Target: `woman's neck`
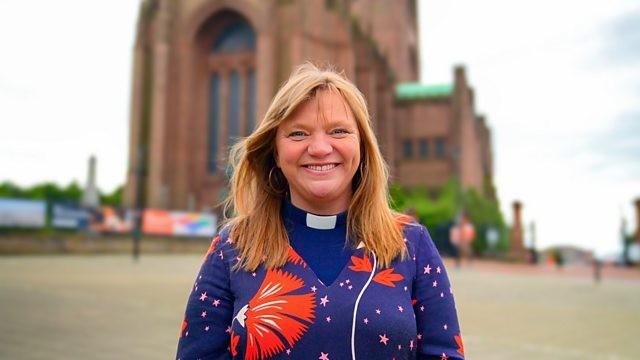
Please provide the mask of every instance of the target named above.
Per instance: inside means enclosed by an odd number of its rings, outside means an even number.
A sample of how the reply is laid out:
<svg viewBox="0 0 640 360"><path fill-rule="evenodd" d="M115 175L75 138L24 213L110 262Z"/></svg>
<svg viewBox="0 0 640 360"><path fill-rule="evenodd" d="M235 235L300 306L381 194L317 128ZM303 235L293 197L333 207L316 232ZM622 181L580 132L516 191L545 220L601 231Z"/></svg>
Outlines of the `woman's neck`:
<svg viewBox="0 0 640 360"><path fill-rule="evenodd" d="M347 211L349 204L349 199L341 199L324 202L310 203L302 199L298 198L292 194L290 200L292 204L296 207L309 213L326 216L327 215L335 215Z"/></svg>

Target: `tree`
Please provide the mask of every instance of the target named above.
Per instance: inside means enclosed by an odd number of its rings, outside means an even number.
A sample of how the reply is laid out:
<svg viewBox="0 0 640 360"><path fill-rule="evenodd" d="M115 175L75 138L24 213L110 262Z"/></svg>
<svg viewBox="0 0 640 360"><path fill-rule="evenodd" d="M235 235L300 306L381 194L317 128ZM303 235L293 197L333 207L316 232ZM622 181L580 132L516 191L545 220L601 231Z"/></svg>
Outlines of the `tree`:
<svg viewBox="0 0 640 360"><path fill-rule="evenodd" d="M459 206L463 207L469 218L476 228L476 238L473 244L473 248L476 253L485 253L489 247L489 243L487 239L487 229L492 228L497 230L500 235L496 247L496 251L506 251L508 247L508 232L498 202L494 197L494 191L488 193L490 197L484 197L472 188L461 192L459 182L455 178L450 180L433 195L425 187L405 188L395 184L390 187L391 205L395 210L403 212L413 209L419 221L429 229L433 236L435 241L441 244L449 243L447 230L455 220ZM444 235L447 239L439 239Z"/></svg>
<svg viewBox="0 0 640 360"><path fill-rule="evenodd" d="M101 204L106 205L117 207L121 207L121 201L123 189L123 185L117 187L114 191L108 194L104 194L102 192L100 196Z"/></svg>

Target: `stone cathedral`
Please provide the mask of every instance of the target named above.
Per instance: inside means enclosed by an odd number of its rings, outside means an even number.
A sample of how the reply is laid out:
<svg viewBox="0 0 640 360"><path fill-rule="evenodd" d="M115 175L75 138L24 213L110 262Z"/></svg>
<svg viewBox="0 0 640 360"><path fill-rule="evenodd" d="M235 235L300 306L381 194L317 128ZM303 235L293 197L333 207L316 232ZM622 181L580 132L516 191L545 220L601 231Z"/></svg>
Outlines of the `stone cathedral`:
<svg viewBox="0 0 640 360"><path fill-rule="evenodd" d="M483 117L475 113L473 90L467 82L464 68L456 66L451 84L427 85L419 83L419 50L416 0L146 0L141 2L134 51L128 168L123 200L125 206L132 207L138 199L150 208L185 210L204 210L218 204L226 194L227 180L226 157L233 142L250 133L261 119L278 88L296 66L308 61L321 65L330 64L339 69L362 91L368 103L372 123L392 175L391 181L409 187L422 186L435 191L452 176L457 176L465 188L475 188L489 197L487 184L493 184L490 132Z"/></svg>

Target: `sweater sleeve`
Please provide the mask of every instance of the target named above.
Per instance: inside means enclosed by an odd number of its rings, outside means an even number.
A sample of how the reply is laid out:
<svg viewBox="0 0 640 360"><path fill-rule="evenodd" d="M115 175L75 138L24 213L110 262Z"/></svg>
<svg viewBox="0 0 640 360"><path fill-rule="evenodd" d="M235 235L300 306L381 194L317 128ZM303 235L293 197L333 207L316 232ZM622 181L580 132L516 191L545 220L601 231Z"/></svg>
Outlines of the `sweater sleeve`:
<svg viewBox="0 0 640 360"><path fill-rule="evenodd" d="M232 359L229 351L230 337L229 328L232 322L234 298L230 288L229 265L227 261L229 250L225 245L226 239L226 234L222 232L213 239L204 259L188 299L184 318L180 331L176 359L186 360L197 359Z"/></svg>
<svg viewBox="0 0 640 360"><path fill-rule="evenodd" d="M416 316L418 345L418 359L431 359L435 357L443 359L464 359L464 349L452 290L443 261L428 232L423 226L415 224L413 231L415 246L416 273L413 284L414 310Z"/></svg>

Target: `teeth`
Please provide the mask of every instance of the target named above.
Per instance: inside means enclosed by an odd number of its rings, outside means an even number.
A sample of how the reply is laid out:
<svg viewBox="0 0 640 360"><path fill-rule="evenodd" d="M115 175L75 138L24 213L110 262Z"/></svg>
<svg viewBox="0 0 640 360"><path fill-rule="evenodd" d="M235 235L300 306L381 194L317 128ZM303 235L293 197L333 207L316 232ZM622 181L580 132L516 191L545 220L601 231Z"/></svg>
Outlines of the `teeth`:
<svg viewBox="0 0 640 360"><path fill-rule="evenodd" d="M315 166L317 165L308 165L307 167L310 169L317 171L327 171L332 169L337 165L333 164L328 164L330 165Z"/></svg>

